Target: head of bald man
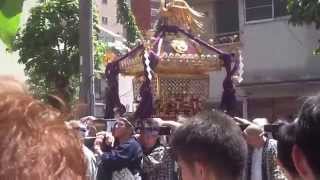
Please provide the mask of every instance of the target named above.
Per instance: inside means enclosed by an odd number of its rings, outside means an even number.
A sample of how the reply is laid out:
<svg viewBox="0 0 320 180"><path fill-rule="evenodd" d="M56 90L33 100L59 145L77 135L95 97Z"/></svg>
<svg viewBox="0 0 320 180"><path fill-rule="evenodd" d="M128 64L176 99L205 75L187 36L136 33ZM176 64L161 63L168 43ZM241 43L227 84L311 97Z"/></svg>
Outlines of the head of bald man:
<svg viewBox="0 0 320 180"><path fill-rule="evenodd" d="M243 132L244 136L246 140L249 145L255 148L259 148L263 147L263 146L265 142L264 133L263 129L259 126L254 124L250 124Z"/></svg>

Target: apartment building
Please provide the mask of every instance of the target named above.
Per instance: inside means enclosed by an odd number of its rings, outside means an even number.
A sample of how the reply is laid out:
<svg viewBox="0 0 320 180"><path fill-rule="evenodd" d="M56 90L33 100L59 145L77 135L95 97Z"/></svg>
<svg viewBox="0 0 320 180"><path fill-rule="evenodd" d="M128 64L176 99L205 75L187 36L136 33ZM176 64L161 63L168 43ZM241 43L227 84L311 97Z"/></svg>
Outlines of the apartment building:
<svg viewBox="0 0 320 180"><path fill-rule="evenodd" d="M266 117L272 120L293 118L304 97L315 93L320 90L320 65L319 56L312 55L312 50L318 46L318 39L320 32L316 30L314 26L310 26L294 27L288 23L289 18L286 8L286 1L280 0L238 0L239 8L239 25L241 48L244 59L245 66L244 81L238 88L239 96L243 103L243 112L244 116L252 118L257 117Z"/></svg>

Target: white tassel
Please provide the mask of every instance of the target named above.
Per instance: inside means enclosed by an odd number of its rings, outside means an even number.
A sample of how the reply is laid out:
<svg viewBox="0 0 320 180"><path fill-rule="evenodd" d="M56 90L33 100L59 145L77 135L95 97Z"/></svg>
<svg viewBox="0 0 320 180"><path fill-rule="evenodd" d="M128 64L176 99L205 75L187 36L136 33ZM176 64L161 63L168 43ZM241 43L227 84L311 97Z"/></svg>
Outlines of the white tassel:
<svg viewBox="0 0 320 180"><path fill-rule="evenodd" d="M151 62L149 59L149 52L148 54L147 50L145 50L144 55L146 68L148 75L148 79L151 80L152 80L152 72L151 74L152 70L150 66L150 62Z"/></svg>

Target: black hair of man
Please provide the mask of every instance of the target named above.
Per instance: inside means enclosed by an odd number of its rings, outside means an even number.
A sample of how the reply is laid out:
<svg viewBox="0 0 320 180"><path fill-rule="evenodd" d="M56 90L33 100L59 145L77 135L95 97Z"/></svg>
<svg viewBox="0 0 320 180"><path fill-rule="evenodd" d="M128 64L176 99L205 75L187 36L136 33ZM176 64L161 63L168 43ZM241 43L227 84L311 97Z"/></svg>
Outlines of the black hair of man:
<svg viewBox="0 0 320 180"><path fill-rule="evenodd" d="M230 116L216 111L207 111L199 114L192 118L176 130L172 138L171 144L173 153L177 158L182 160L192 166L194 161L202 162L208 165L210 170L211 170L218 175L220 180L225 180L229 179L236 180L241 178L246 164L247 146L242 134L241 129L236 124Z"/></svg>
<svg viewBox="0 0 320 180"><path fill-rule="evenodd" d="M295 128L295 124L291 123L293 124L288 124L281 126L278 133L277 152L278 152L277 157L286 171L292 176L298 177L298 173L294 165L292 157L292 149L295 143L295 135L296 137Z"/></svg>
<svg viewBox="0 0 320 180"><path fill-rule="evenodd" d="M320 144L316 141L320 139L320 94L307 98L300 110L298 116L298 120L296 123L296 145L301 149L305 156L313 172L316 176L320 177Z"/></svg>

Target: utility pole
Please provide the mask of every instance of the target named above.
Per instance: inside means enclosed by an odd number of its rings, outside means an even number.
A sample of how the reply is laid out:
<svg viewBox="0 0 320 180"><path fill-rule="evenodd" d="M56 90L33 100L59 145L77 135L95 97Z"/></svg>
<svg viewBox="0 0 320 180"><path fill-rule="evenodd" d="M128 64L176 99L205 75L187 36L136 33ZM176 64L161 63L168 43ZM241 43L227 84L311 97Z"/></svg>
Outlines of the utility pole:
<svg viewBox="0 0 320 180"><path fill-rule="evenodd" d="M92 4L92 0L79 0L80 8L80 70L81 74L80 78L81 82L80 89L80 103L86 104L86 111L81 109L81 116L90 115L94 115L95 98L94 93L94 74L93 70L94 68L93 45L93 21Z"/></svg>

